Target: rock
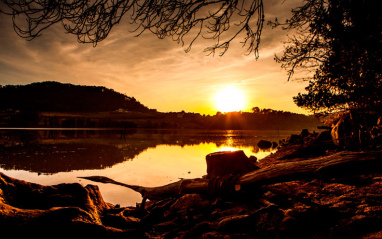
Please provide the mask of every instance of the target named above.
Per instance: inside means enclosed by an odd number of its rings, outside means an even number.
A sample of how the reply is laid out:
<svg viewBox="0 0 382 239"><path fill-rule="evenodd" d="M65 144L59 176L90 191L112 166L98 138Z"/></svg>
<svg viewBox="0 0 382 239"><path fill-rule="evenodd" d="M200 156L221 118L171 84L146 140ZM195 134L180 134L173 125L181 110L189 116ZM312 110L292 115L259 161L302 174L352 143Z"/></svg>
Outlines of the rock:
<svg viewBox="0 0 382 239"><path fill-rule="evenodd" d="M194 227L187 231L185 237L182 238L201 238L202 236L203 235L208 232L211 231L211 223L207 222L203 222L196 224Z"/></svg>
<svg viewBox="0 0 382 239"><path fill-rule="evenodd" d="M130 231L124 231L111 225L105 226L101 220L103 215L114 206L105 202L103 199L97 186L91 185L84 187L77 183L71 184L62 184L50 186L44 186L37 184L30 183L12 178L0 173L0 223L1 233L5 235L12 235L13 238L33 237L40 238L52 238L56 237L95 238L122 237L137 236L136 230Z"/></svg>
<svg viewBox="0 0 382 239"><path fill-rule="evenodd" d="M248 225L248 223L249 215L235 215L233 216L229 216L222 219L218 224L218 229L224 231L232 231L237 230L235 231L242 230L243 230L243 227L247 227Z"/></svg>
<svg viewBox="0 0 382 239"><path fill-rule="evenodd" d="M303 129L301 133L300 134L302 139L310 135L310 134L308 130L309 129Z"/></svg>
<svg viewBox="0 0 382 239"><path fill-rule="evenodd" d="M134 217L128 216L127 217L123 215L123 212L122 212L118 214L108 214L104 216L101 218L103 225L107 226L116 227L122 229L126 229L133 228L137 227L140 221L140 219Z"/></svg>
<svg viewBox="0 0 382 239"><path fill-rule="evenodd" d="M338 236L346 236L355 238L359 238L363 235L371 233L377 231L381 229L382 222L381 218L375 215L371 216L365 215L355 215L355 216L348 218L347 219L342 221L342 225L337 229L341 229L338 233L337 231Z"/></svg>
<svg viewBox="0 0 382 239"><path fill-rule="evenodd" d="M249 160L253 163L257 163L257 157L252 155L249 157Z"/></svg>
<svg viewBox="0 0 382 239"><path fill-rule="evenodd" d="M362 237L362 239L378 239L382 238L382 231L377 231L379 232L374 232L369 234Z"/></svg>
<svg viewBox="0 0 382 239"><path fill-rule="evenodd" d="M227 151L211 153L206 156L207 168L207 177L210 178L217 177L221 177L227 175L233 175L251 172L259 168L253 163L249 159L242 150L237 151Z"/></svg>
<svg viewBox="0 0 382 239"><path fill-rule="evenodd" d="M284 218L284 212L277 206L273 204L262 208L254 212L253 214L249 215L250 219L249 220L249 224L250 222L253 232L260 238L277 238L278 229L279 229Z"/></svg>
<svg viewBox="0 0 382 239"><path fill-rule="evenodd" d="M272 142L272 148L275 149L279 146L278 145L276 142Z"/></svg>
<svg viewBox="0 0 382 239"><path fill-rule="evenodd" d="M179 226L174 220L172 221L168 221L157 224L153 226L153 229L157 232L163 232L170 231L174 228L178 227Z"/></svg>
<svg viewBox="0 0 382 239"><path fill-rule="evenodd" d="M260 140L257 145L260 149L267 149L272 147L272 142L265 140Z"/></svg>
<svg viewBox="0 0 382 239"><path fill-rule="evenodd" d="M327 131L329 130L320 132L315 140L315 143L329 143L331 144L333 142L332 139L331 131Z"/></svg>
<svg viewBox="0 0 382 239"><path fill-rule="evenodd" d="M175 201L175 203L171 206L171 210L174 210L179 211L191 208L205 208L210 206L210 202L206 200L202 199L202 197L198 194L186 194Z"/></svg>
<svg viewBox="0 0 382 239"><path fill-rule="evenodd" d="M200 239L217 239L230 238L232 237L228 236L225 237L221 234L215 231L211 231L213 232L208 232L202 235Z"/></svg>
<svg viewBox="0 0 382 239"><path fill-rule="evenodd" d="M293 134L289 137L288 137L286 141L287 141L287 144L299 144L301 143L301 139L300 135L297 135Z"/></svg>
<svg viewBox="0 0 382 239"><path fill-rule="evenodd" d="M165 213L164 216L165 218L170 217L176 216L176 218L185 220L189 221L189 222L194 220L194 216L197 214L203 213L205 212L209 212L211 207L212 202L208 200L204 199L198 194L186 194L175 201Z"/></svg>

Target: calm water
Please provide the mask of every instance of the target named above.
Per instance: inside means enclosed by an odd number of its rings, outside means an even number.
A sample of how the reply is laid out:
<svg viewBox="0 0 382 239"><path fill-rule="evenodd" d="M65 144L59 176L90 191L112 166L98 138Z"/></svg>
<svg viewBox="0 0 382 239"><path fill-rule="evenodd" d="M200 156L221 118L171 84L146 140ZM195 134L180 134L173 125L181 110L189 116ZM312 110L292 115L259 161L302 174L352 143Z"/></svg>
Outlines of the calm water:
<svg viewBox="0 0 382 239"><path fill-rule="evenodd" d="M268 155L272 151L261 151L256 145L259 140L263 139L277 142L293 133L300 133L292 131L249 131L241 130L219 131L179 130L133 130L124 132L104 130L32 130L18 129L6 130L2 129L0 133L0 171L12 177L44 185L52 185L62 183L72 183L76 182L82 185L93 184L98 185L105 201L123 206L132 206L141 201L141 195L129 189L114 185L97 183L77 178L85 176L107 176L117 181L144 186L158 186L177 181L181 178L198 178L206 174L205 156L210 153L226 150L243 150L248 157L253 155L260 159Z"/></svg>

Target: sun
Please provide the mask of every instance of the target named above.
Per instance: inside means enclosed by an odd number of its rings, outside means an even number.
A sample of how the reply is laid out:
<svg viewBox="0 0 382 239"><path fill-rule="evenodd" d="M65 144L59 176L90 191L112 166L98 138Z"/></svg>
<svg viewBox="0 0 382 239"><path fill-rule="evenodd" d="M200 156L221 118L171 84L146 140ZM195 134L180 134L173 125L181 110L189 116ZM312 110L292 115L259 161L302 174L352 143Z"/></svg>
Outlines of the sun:
<svg viewBox="0 0 382 239"><path fill-rule="evenodd" d="M243 111L245 104L245 100L243 92L235 88L224 88L216 94L215 99L216 106L218 111L223 112Z"/></svg>

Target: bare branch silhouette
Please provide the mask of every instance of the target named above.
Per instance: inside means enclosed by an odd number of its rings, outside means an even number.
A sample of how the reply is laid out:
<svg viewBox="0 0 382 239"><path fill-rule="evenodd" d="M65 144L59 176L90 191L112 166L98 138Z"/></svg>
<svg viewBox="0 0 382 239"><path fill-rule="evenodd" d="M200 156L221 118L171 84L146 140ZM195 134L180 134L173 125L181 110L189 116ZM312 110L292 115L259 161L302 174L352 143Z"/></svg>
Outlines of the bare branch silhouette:
<svg viewBox="0 0 382 239"><path fill-rule="evenodd" d="M288 74L288 81L290 80L297 69L312 71L314 71L321 65L329 59L330 42L322 36L322 29L326 26L316 27L312 27L312 22L318 23L323 21L322 19L327 11L327 4L325 1L315 0L306 0L304 5L298 7L292 10L293 16L283 23L280 23L277 18L273 21L269 21L268 24L274 28L282 25L282 30L296 30L296 34L289 38L287 42L285 42L283 55L280 57L276 55L275 58L276 62L281 63L281 67L287 70Z"/></svg>
<svg viewBox="0 0 382 239"><path fill-rule="evenodd" d="M95 46L107 37L114 26L122 21L123 17L129 18L131 24L136 25L135 31L139 37L145 31L153 32L159 39L170 37L176 42L184 44L186 35L190 34L193 37L185 51L188 52L197 38L201 37L215 41L213 45L206 48L207 53L214 54L216 50L221 50L220 56L228 50L230 43L242 32L244 36L243 46L247 47L247 55L252 53L258 58L258 50L264 18L263 0L138 0L22 0L18 1L12 0L1 0L0 12L12 16L13 24L16 33L22 37L31 40L41 35L44 30L60 22L68 33L76 35L79 42L84 43L91 43ZM230 28L235 25L235 29Z"/></svg>

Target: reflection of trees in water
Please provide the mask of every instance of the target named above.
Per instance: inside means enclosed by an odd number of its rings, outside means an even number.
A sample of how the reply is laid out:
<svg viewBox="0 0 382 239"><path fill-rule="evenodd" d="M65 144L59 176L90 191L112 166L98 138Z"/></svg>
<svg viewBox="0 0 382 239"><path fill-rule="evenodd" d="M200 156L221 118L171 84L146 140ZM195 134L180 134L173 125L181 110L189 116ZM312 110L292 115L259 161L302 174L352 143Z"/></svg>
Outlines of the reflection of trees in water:
<svg viewBox="0 0 382 239"><path fill-rule="evenodd" d="M3 149L2 155L0 157L0 163L4 169L12 169L51 174L61 172L67 172L75 170L90 169L97 169L110 167L117 163L122 161L123 157L119 151L115 147L106 145L90 144L53 144L49 145L30 145L27 147L21 147L15 148L11 147Z"/></svg>
<svg viewBox="0 0 382 239"><path fill-rule="evenodd" d="M132 159L150 146L154 146L149 144L129 144L121 140L120 133L101 131L80 131L70 130L60 131L56 130L46 131L28 131L12 131L2 132L0 147L0 163L1 167L8 170L13 169L50 174L61 172L67 172L75 170L94 169L101 169L111 167L128 159ZM124 147L120 147L121 143L125 143Z"/></svg>
<svg viewBox="0 0 382 239"><path fill-rule="evenodd" d="M61 172L67 172L75 170L96 169L103 169L128 160L133 160L136 156L150 148L154 148L160 145L180 146L195 145L213 143L218 146L241 147L253 147L252 153L257 153L261 151L257 146L259 139L266 139L272 141L277 141L283 136L273 131L266 132L242 131L201 131L187 130L183 131L175 130L158 130L110 131L92 130L88 131L80 130L65 130L65 131L53 130L49 131L11 131L1 132L0 151L0 163L1 167L8 170L13 169L50 174Z"/></svg>
<svg viewBox="0 0 382 239"><path fill-rule="evenodd" d="M17 131L12 131L12 133L9 132L11 131L0 131L0 145L7 146L21 146L26 145L26 146L31 144L40 142L41 138L39 133L36 131L27 131L19 130L21 131L15 130Z"/></svg>

